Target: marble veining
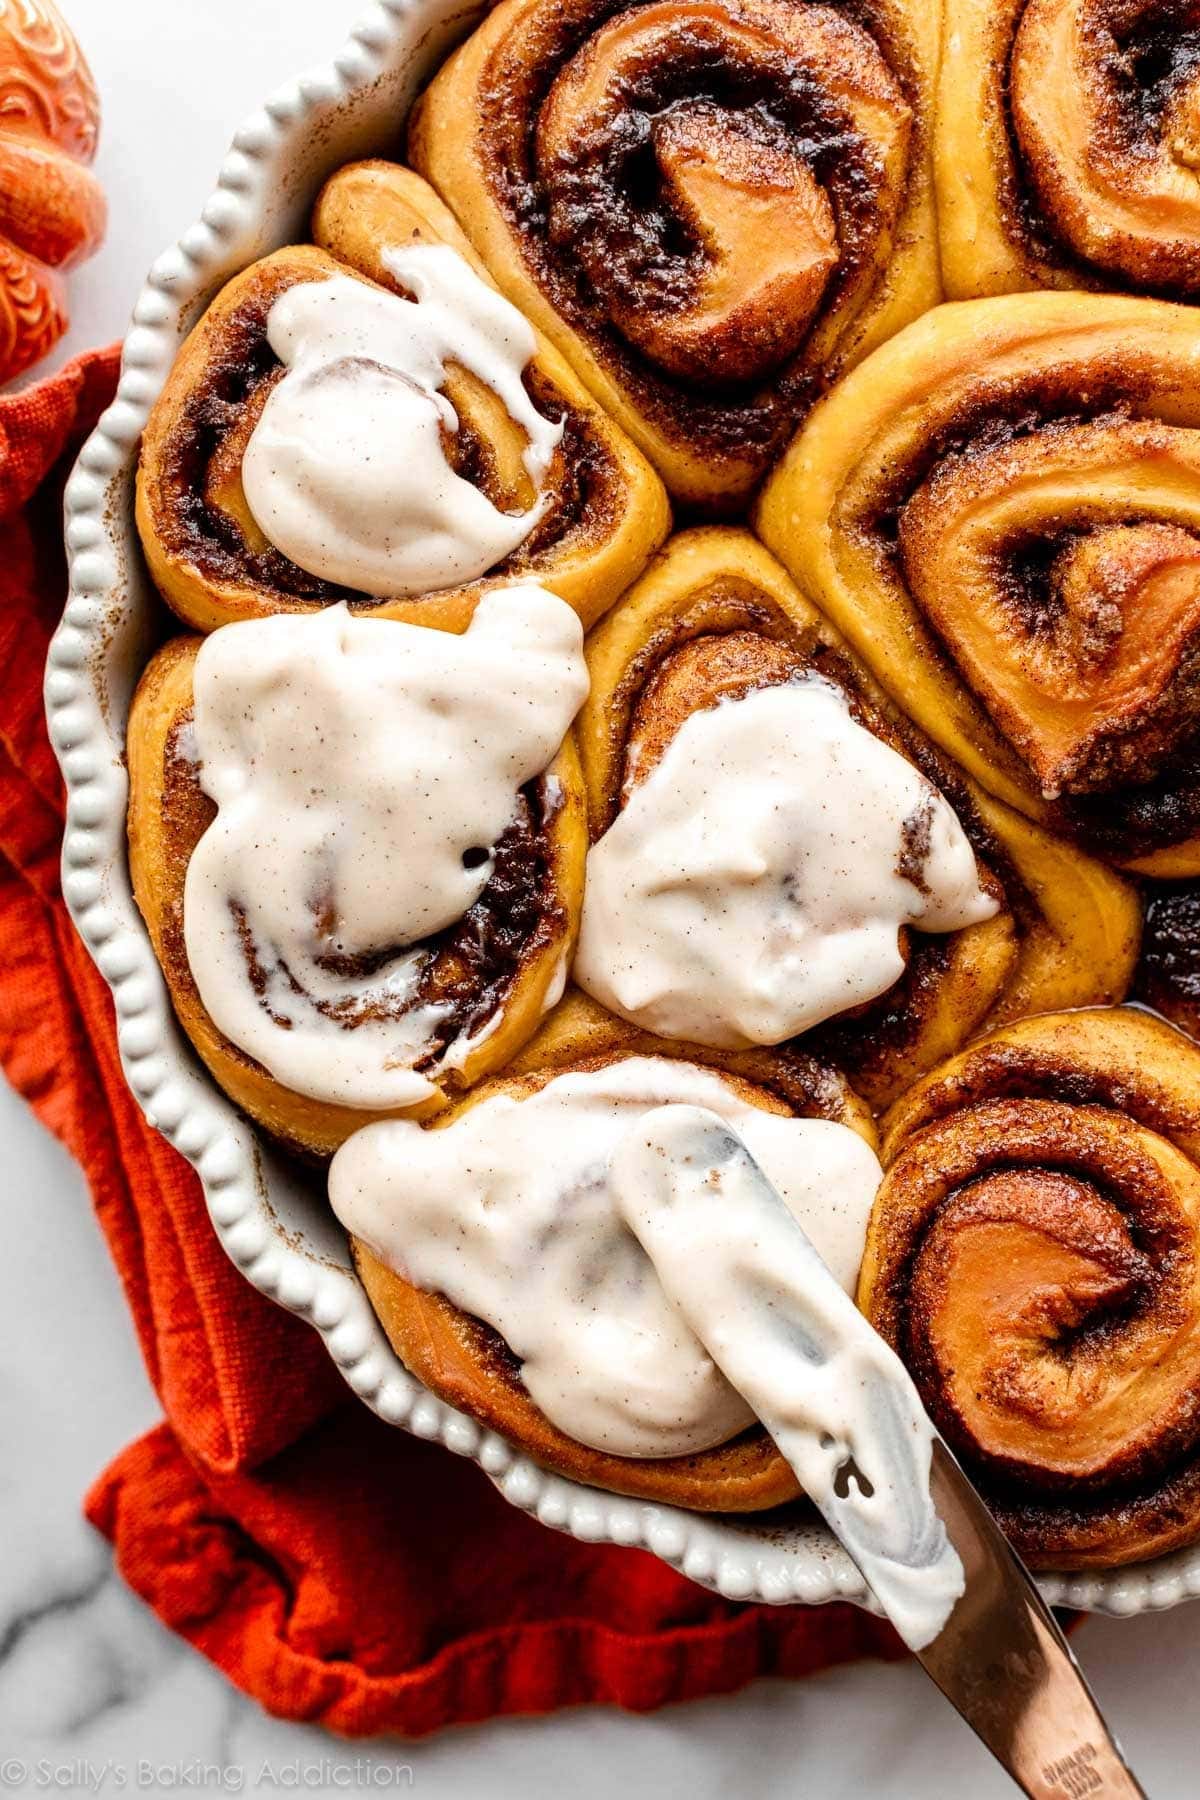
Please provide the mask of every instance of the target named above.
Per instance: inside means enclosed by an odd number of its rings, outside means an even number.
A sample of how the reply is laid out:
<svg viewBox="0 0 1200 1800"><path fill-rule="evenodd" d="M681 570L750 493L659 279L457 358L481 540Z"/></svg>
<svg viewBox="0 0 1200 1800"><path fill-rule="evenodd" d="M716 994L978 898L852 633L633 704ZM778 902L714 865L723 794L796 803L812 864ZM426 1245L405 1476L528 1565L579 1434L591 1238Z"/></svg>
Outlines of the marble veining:
<svg viewBox="0 0 1200 1800"><path fill-rule="evenodd" d="M265 1715L162 1627L113 1575L107 1549L80 1519L81 1494L114 1453L159 1416L79 1173L12 1094L0 1086L0 1190L11 1227L0 1276L0 1793L289 1792L323 1795L408 1791L401 1769L412 1766L412 1792L463 1800L532 1800L568 1789L573 1800L657 1800L678 1792L715 1800L741 1793L777 1800L1006 1800L1013 1792L913 1667L858 1665L798 1685L761 1681L738 1696L634 1719L602 1708L456 1731L416 1745L354 1746ZM108 240L75 288L71 334L54 359L120 334L129 315L130 270L141 271L209 186L232 123L280 79L280 7L272 0L214 0L171 7L168 32L162 0L63 0L103 92L105 119L96 171L113 195L137 186L137 205L115 205ZM1194 1692L1200 1661L1200 1606L1183 1606L1168 1614L1091 1621L1077 1642L1091 1675L1154 1800L1192 1800L1200 1739ZM363 0L289 0L288 66L319 60L363 9ZM37 1363L14 1363L14 1342L39 1344ZM201 1780L207 1770L235 1771L241 1787ZM139 1763L150 1764L150 1780L138 1787Z"/></svg>

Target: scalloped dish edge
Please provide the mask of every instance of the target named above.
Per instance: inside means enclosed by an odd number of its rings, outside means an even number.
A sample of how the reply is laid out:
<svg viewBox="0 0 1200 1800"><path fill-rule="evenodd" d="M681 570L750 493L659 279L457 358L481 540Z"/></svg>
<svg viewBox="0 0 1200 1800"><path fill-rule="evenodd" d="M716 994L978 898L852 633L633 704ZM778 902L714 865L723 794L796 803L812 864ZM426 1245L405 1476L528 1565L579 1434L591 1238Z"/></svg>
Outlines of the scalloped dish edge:
<svg viewBox="0 0 1200 1800"><path fill-rule="evenodd" d="M133 312L117 395L81 452L66 489L65 525L70 577L69 598L49 653L44 694L50 733L68 791L62 886L74 923L114 996L123 1072L145 1116L199 1173L215 1232L227 1254L255 1288L314 1326L350 1387L380 1417L476 1462L512 1504L580 1540L646 1548L693 1580L731 1599L812 1605L845 1599L875 1609L856 1567L820 1521L709 1517L617 1496L547 1473L498 1436L439 1401L405 1370L382 1335L332 1218L321 1218L263 1139L219 1092L180 1034L129 882L125 832L127 786L123 740L130 693L145 658L157 599L142 566L132 514L132 486L139 438L183 336L217 288L251 260L296 237L321 179L340 164L387 145L422 76L481 13L480 0L375 0L331 63L278 89L238 130L201 216L153 265ZM1041 1576L1039 1585L1054 1603L1125 1615L1164 1608L1200 1593L1199 1545L1144 1564L1109 1572Z"/></svg>

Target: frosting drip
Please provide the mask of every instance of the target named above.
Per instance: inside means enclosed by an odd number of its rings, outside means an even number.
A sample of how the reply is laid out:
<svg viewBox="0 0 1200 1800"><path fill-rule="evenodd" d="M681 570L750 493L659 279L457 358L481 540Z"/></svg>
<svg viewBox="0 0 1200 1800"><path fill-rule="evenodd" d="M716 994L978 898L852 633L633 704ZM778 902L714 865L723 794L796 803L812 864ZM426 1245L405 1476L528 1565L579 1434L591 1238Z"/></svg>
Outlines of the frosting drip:
<svg viewBox="0 0 1200 1800"><path fill-rule="evenodd" d="M754 1408L731 1386L664 1289L652 1261L626 1222L633 1201L610 1161L625 1132L656 1107L704 1106L742 1135L845 1289L854 1286L880 1167L868 1143L843 1124L775 1115L749 1104L717 1073L661 1058L632 1058L598 1070L561 1074L527 1097L498 1092L468 1107L445 1128L425 1129L407 1120L373 1124L356 1133L333 1158L328 1189L336 1216L386 1263L425 1291L440 1293L499 1332L521 1362L524 1385L547 1417L584 1444L639 1458L681 1455L726 1441L753 1422Z"/></svg>
<svg viewBox="0 0 1200 1800"><path fill-rule="evenodd" d="M448 245L415 244L383 252L384 266L416 299L410 300L351 277L293 285L274 302L267 323L268 340L287 371L271 391L244 452L242 478L247 502L258 525L273 545L307 573L384 599L418 594L477 579L519 547L543 515L544 496L523 512L503 513L447 460L443 435L457 432L460 421L444 390L449 364L466 371L488 387L528 438L522 461L536 493L564 429L537 412L521 378L537 347L533 330L522 316Z"/></svg>
<svg viewBox="0 0 1200 1800"><path fill-rule="evenodd" d="M183 900L188 961L205 1007L224 1034L298 1094L364 1108L404 1106L429 1095L432 1083L413 1066L427 1055L444 1007L419 1003L418 983L428 955L421 942L462 917L488 885L496 841L515 816L520 788L547 769L588 689L578 618L561 600L534 585L485 594L462 636L381 619L354 619L344 606L229 625L205 639L195 666L194 742L201 784L219 811L190 858ZM450 1067L466 1052L453 1042L441 1058Z"/></svg>
<svg viewBox="0 0 1200 1800"><path fill-rule="evenodd" d="M999 902L981 887L974 853L952 808L916 768L854 719L840 690L817 675L757 690L689 716L589 856L584 911L575 975L581 986L613 1011L659 1034L727 1048L777 1043L887 991L903 973L902 927L945 933L991 918Z"/></svg>
<svg viewBox="0 0 1200 1800"><path fill-rule="evenodd" d="M833 1277L795 1213L768 1179L745 1143L716 1113L689 1106L667 1106L631 1124L613 1159L610 1178L622 1216L650 1256L663 1290L730 1383L748 1402L794 1470L803 1488L850 1552L909 1647L920 1649L940 1632L965 1585L963 1568L931 1499L930 1478L934 1432L908 1373Z"/></svg>

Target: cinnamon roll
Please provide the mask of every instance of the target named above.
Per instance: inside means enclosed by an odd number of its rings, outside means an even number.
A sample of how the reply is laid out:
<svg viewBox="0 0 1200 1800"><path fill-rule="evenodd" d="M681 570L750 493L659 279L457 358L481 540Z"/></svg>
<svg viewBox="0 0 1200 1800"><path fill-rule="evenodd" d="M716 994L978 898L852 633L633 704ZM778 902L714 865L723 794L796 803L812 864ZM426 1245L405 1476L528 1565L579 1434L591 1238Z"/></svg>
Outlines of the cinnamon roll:
<svg viewBox="0 0 1200 1800"><path fill-rule="evenodd" d="M540 588L516 588L486 593L461 636L329 607L312 616L277 615L170 642L152 660L134 696L128 732L130 857L133 885L181 1024L225 1092L278 1140L312 1153L327 1153L370 1117L436 1111L454 1093L507 1061L561 994L579 915L586 843L584 797L570 723L586 687L579 622L567 605Z"/></svg>
<svg viewBox="0 0 1200 1800"><path fill-rule="evenodd" d="M408 1368L440 1397L523 1448L542 1466L612 1491L712 1511L761 1511L797 1496L794 1472L683 1323L615 1203L612 1153L631 1124L657 1107L682 1103L705 1105L742 1134L843 1284L852 1288L878 1171L869 1116L839 1075L803 1054L771 1059L676 1049L631 1030L572 992L508 1071L472 1091L428 1126L398 1122L364 1128L337 1153L330 1171L330 1201L351 1236L356 1266L390 1341ZM838 1187L839 1206L830 1208L823 1178Z"/></svg>
<svg viewBox="0 0 1200 1800"><path fill-rule="evenodd" d="M938 34L936 9L912 0L866 0L852 7L797 0L502 0L436 76L411 119L409 157L446 200L502 289L565 354L603 405L657 465L673 494L690 503L728 512L749 492L820 388L939 297L929 162L929 110Z"/></svg>
<svg viewBox="0 0 1200 1800"><path fill-rule="evenodd" d="M593 839L575 979L608 1008L657 1035L724 1048L801 1040L809 1052L846 1069L860 1094L885 1105L983 1025L1034 1010L1120 999L1128 991L1137 945L1140 908L1129 885L966 782L886 698L856 656L765 550L743 530L708 527L679 534L587 641L591 693L577 724Z"/></svg>
<svg viewBox="0 0 1200 1800"><path fill-rule="evenodd" d="M221 290L184 344L144 432L138 475L137 520L150 572L169 606L198 630L284 611L303 613L343 601L359 612L461 630L481 592L514 578L545 581L590 623L628 584L666 533L669 517L663 486L643 457L598 408L561 358L492 287L445 207L419 178L404 170L374 172L369 166L335 178L318 207L317 226L336 251L297 245L255 262Z"/></svg>
<svg viewBox="0 0 1200 1800"><path fill-rule="evenodd" d="M1200 318L1190 309L1150 300L1067 293L1011 296L936 309L880 350L815 411L763 494L759 517L762 535L918 724L999 798L1107 860L1160 877L1200 873Z"/></svg>
<svg viewBox="0 0 1200 1800"><path fill-rule="evenodd" d="M1200 1040L1200 883L1184 881L1157 884L1147 897L1144 932L1135 990L1138 997L1192 1037Z"/></svg>
<svg viewBox="0 0 1200 1800"><path fill-rule="evenodd" d="M934 164L943 279L950 299L1043 288L1118 287L1182 300L1200 297L1200 16L1193 0L945 0L945 44L936 108Z"/></svg>
<svg viewBox="0 0 1200 1800"><path fill-rule="evenodd" d="M1145 1560L1200 1537L1200 1052L1160 1020L1121 1009L1048 1016L1015 1023L964 1052L916 1087L884 1122L884 1179L873 1211L858 1294L860 1306L910 1368L928 1412L969 1471L1015 1548L1034 1567L1105 1567Z"/></svg>

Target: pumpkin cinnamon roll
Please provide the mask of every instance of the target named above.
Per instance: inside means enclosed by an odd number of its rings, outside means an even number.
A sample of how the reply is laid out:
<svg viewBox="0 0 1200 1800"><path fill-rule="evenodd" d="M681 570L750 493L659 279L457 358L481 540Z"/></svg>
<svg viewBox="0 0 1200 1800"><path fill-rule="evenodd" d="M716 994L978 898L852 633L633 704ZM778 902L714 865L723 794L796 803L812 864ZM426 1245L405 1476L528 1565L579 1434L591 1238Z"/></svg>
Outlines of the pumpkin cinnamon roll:
<svg viewBox="0 0 1200 1800"><path fill-rule="evenodd" d="M345 602L355 611L461 630L481 593L518 578L544 581L590 623L628 584L666 533L669 517L662 485L639 451L600 411L565 362L493 288L440 200L411 172L364 169L336 177L318 207L318 232L335 251L303 245L281 250L246 268L219 293L185 342L144 432L137 484L137 520L151 574L171 608L196 629Z"/></svg>
<svg viewBox="0 0 1200 1800"><path fill-rule="evenodd" d="M1158 883L1147 897L1144 933L1136 981L1136 996L1194 1038L1200 1039L1200 881Z"/></svg>
<svg viewBox="0 0 1200 1800"><path fill-rule="evenodd" d="M412 116L410 158L446 200L502 289L565 354L603 405L658 466L672 494L707 509L729 511L750 491L817 391L939 296L927 135L938 32L937 9L914 0L870 0L848 7L791 0L502 0L437 75Z"/></svg>
<svg viewBox="0 0 1200 1800"><path fill-rule="evenodd" d="M279 1140L314 1154L328 1153L367 1118L412 1112L423 1116L513 1055L561 993L579 916L586 844L584 793L570 723L587 686L579 621L562 600L534 586L486 593L462 635L352 614L339 606L309 616L277 615L170 642L152 660L136 692L129 719L129 840L133 885L181 1024L227 1095Z"/></svg>
<svg viewBox="0 0 1200 1800"><path fill-rule="evenodd" d="M936 108L934 160L942 270L948 297L965 298L1044 287L1120 287L1182 300L1200 297L1200 14L1192 0L944 0L945 43Z"/></svg>
<svg viewBox="0 0 1200 1800"><path fill-rule="evenodd" d="M918 1086L885 1120L884 1179L872 1215L858 1296L861 1308L908 1364L926 1407L1022 1556L1035 1567L1106 1567L1141 1561L1200 1537L1200 1051L1159 1020L1121 1009L1049 1016L1014 1024L964 1052Z"/></svg>
<svg viewBox="0 0 1200 1800"><path fill-rule="evenodd" d="M639 1034L572 992L507 1072L473 1090L427 1126L400 1120L366 1127L339 1149L330 1170L330 1201L351 1238L357 1268L390 1341L408 1368L441 1398L516 1443L544 1467L612 1491L714 1512L760 1511L796 1497L796 1476L741 1398L718 1371L661 1287L653 1264L623 1219L613 1155L626 1132L653 1109L680 1104L702 1105L736 1128L845 1287L853 1289L866 1221L879 1177L870 1117L839 1075L803 1053L772 1059L673 1048Z"/></svg>
<svg viewBox="0 0 1200 1800"><path fill-rule="evenodd" d="M792 1042L848 1071L858 1091L882 1107L987 1022L1045 1008L1121 999L1129 987L1138 940L1139 907L1128 884L977 789L891 704L851 649L762 547L745 531L710 527L679 534L587 641L591 694L577 724L593 838L575 979L598 1001L645 1030L670 1038L728 1048Z"/></svg>
<svg viewBox="0 0 1200 1800"><path fill-rule="evenodd" d="M1105 859L1160 877L1200 873L1200 319L1191 309L1151 300L1067 293L1011 296L936 309L876 353L816 410L767 487L759 513L763 536L908 713L974 777L1004 801Z"/></svg>

